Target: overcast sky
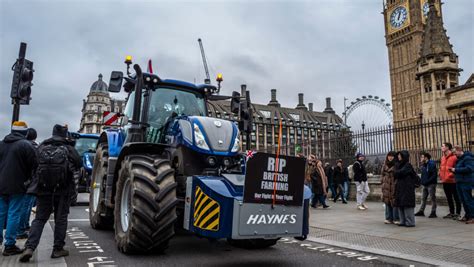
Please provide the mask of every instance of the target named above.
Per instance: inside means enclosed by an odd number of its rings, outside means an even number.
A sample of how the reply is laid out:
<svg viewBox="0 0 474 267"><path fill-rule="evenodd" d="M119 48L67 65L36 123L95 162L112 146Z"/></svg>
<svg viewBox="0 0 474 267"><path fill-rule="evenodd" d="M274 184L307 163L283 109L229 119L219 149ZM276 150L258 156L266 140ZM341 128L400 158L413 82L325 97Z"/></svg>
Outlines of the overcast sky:
<svg viewBox="0 0 474 267"><path fill-rule="evenodd" d="M131 53L135 62L145 65L147 58L153 59L155 71L162 77L202 82L204 74L197 38L202 37L213 78L218 71L224 74L223 93L228 94L245 83L251 91L253 102L265 104L269 101L271 88L278 88L278 100L283 106L296 107L298 93L305 93L305 102L315 102L315 110L324 110L326 96L332 97L334 107L339 115L343 111L343 97L351 99L371 94L390 100L390 88L387 49L385 45L382 0L265 1L80 1L34 1L0 0L0 138L9 132L12 109L10 97L12 74L11 67L17 57L20 42L28 42L27 58L34 61L35 74L31 106L22 106L21 119L37 129L41 138L49 136L54 123L67 123L72 131L79 129L82 101L100 72L108 83L111 70L125 70L124 56ZM446 30L464 71L459 79L462 84L474 70L474 0L444 0L443 11Z"/></svg>

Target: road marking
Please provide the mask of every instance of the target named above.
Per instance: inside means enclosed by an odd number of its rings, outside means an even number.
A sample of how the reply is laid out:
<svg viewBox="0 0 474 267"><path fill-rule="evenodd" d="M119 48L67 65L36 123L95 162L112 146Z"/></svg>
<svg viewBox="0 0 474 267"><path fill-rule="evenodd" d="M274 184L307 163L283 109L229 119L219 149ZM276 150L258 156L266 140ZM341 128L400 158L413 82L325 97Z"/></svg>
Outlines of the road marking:
<svg viewBox="0 0 474 267"><path fill-rule="evenodd" d="M77 227L73 227L67 230L67 236L74 242L72 242L79 253L104 253L104 251L97 242L94 241L89 237L80 229ZM98 265L117 266L111 257L101 256L104 254L96 254L97 256L93 255L93 257L88 258L87 267L93 267Z"/></svg>
<svg viewBox="0 0 474 267"><path fill-rule="evenodd" d="M282 238L278 241L287 244L298 244L302 247L312 250L318 250L325 253L336 255L349 258L358 257L355 259L362 261L368 261L378 259L378 257L369 255L367 255L357 252L334 247L313 245L305 242L306 243L301 243L301 241L296 240L289 238Z"/></svg>

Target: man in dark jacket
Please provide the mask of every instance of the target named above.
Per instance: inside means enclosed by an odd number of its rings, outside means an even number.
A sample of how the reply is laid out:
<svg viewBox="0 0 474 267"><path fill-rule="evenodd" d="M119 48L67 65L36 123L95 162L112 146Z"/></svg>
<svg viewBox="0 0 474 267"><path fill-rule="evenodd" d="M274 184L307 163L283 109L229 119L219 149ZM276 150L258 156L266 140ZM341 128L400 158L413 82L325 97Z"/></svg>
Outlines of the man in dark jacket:
<svg viewBox="0 0 474 267"><path fill-rule="evenodd" d="M370 192L369 186L367 180L367 175L365 167L363 163L365 159L365 155L361 153L357 153L355 163L353 164L354 180L356 185L357 193L357 209L360 210L365 210L368 208L365 204L366 199Z"/></svg>
<svg viewBox="0 0 474 267"><path fill-rule="evenodd" d="M334 183L333 178L334 180L334 172L333 168L329 162L326 162L324 168L325 174L327 178L328 181L328 188L326 188L327 191L329 189L331 192L331 197L334 198L336 194Z"/></svg>
<svg viewBox="0 0 474 267"><path fill-rule="evenodd" d="M64 249L67 226L67 219L69 211L70 197L74 190L73 175L73 171L81 166L81 159L77 151L72 147L67 139L68 133L67 126L55 125L53 129L52 137L44 141L39 148L39 160L41 163L41 152L44 147L51 146L63 147L67 149L67 161L68 165L65 183L53 190L44 187L41 183L37 183L37 207L36 216L32 224L30 233L27 241L25 245L25 250L20 258L20 262L28 262L39 243L44 226L47 222L52 212L54 212L55 227L54 228L54 242L53 251L51 255L52 258L64 257L69 255L68 251ZM40 170L38 170L37 178L40 179Z"/></svg>
<svg viewBox="0 0 474 267"><path fill-rule="evenodd" d="M23 199L26 192L26 188L25 184L31 177L33 171L37 165L36 153L31 143L26 140L28 128L25 122L18 121L13 123L11 134L7 135L0 143L0 236L0 240L3 240L2 234L5 227L5 221L7 221L3 255L8 256L18 254L22 252L16 245L16 238L21 215L21 209L23 205Z"/></svg>
<svg viewBox="0 0 474 267"><path fill-rule="evenodd" d="M474 200L472 194L472 190L474 186L474 157L470 151L463 152L462 147L458 146L455 146L455 152L458 159L455 168L450 169L455 175L457 191L461 201L465 210L465 216L460 220L466 222L466 224L474 224Z"/></svg>
<svg viewBox="0 0 474 267"><path fill-rule="evenodd" d="M28 232L30 229L30 218L32 209L35 204L35 198L34 194L31 194L28 189L25 195L23 203L21 219L20 218L19 231L16 239L26 239L28 236ZM29 128L27 134L26 139L32 143L33 146L37 151L38 145L36 142L37 134L36 130L33 128ZM32 178L29 179L27 186L29 188L31 184L34 179L33 177L35 170L32 174Z"/></svg>
<svg viewBox="0 0 474 267"><path fill-rule="evenodd" d="M426 206L426 202L429 194L431 200L432 206L431 213L428 218L437 218L436 211L437 206L436 201L436 197L437 175L437 170L435 162L431 160L431 156L428 152L421 153L421 185L423 185L422 197L421 204L419 211L414 216L424 216L424 210Z"/></svg>

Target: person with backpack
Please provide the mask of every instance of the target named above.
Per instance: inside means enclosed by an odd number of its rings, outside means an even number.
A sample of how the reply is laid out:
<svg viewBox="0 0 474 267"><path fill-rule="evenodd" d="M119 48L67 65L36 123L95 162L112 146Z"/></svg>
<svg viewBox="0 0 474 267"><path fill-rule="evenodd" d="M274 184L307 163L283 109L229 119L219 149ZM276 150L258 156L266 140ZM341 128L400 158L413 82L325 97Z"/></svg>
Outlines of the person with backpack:
<svg viewBox="0 0 474 267"><path fill-rule="evenodd" d="M400 222L399 226L411 227L415 227L415 221L414 210L416 205L415 194L415 189L419 183L419 178L414 169L409 161L410 160L410 156L408 151L404 150L397 153L398 161L396 165L394 173L394 177L396 181L395 196L395 205L399 210Z"/></svg>
<svg viewBox="0 0 474 267"><path fill-rule="evenodd" d="M28 236L28 232L30 229L30 217L32 209L35 205L35 197L29 189L24 196L24 201L22 209L23 213L21 216L19 228L19 232L16 239L26 239ZM26 139L31 142L31 143L35 149L35 152L37 152L38 145L35 141L37 137L37 131L33 128L29 128L27 134ZM28 180L27 185L28 189L34 178L33 177L36 171L35 169L32 174L32 177Z"/></svg>
<svg viewBox="0 0 474 267"><path fill-rule="evenodd" d="M6 227L3 256L9 256L19 254L23 251L16 246L16 239L21 218L24 196L27 189L25 184L31 177L33 171L37 165L36 153L31 143L26 140L26 136L28 132L28 128L26 123L22 121L16 121L12 124L11 133L4 138L0 143L0 237L0 241L3 241L3 231Z"/></svg>
<svg viewBox="0 0 474 267"><path fill-rule="evenodd" d="M365 204L366 199L370 192L370 191L367 179L367 175L365 167L363 163L365 159L365 155L361 153L357 153L356 160L352 166L353 173L357 191L357 210L365 210L368 208Z"/></svg>
<svg viewBox="0 0 474 267"><path fill-rule="evenodd" d="M442 218L449 219L456 219L460 218L461 210L461 203L458 196L456 186L455 175L449 170L455 167L457 158L452 151L453 147L451 143L442 143L441 149L443 154L440 165L439 176L443 185L443 189L445 193L449 208L449 214L448 214Z"/></svg>
<svg viewBox="0 0 474 267"><path fill-rule="evenodd" d="M431 160L431 156L429 153L425 152L421 154L421 185L423 186L421 204L420 208L414 216L424 216L424 210L426 206L426 202L429 194L431 201L432 206L431 211L429 218L437 218L436 211L437 206L436 199L437 174L437 168L435 162Z"/></svg>
<svg viewBox="0 0 474 267"><path fill-rule="evenodd" d="M28 262L33 255L34 251L38 245L43 231L44 226L48 221L50 216L54 211L54 244L51 258L56 258L68 256L69 252L64 249L67 226L67 219L69 211L70 197L74 190L73 175L73 171L81 166L81 159L77 151L72 147L67 139L68 130L67 126L55 125L52 133L52 137L44 141L38 148L38 166L36 176L37 181L35 191L37 195L37 205L36 216L32 223L31 230L25 245L25 249L19 260L22 262Z"/></svg>

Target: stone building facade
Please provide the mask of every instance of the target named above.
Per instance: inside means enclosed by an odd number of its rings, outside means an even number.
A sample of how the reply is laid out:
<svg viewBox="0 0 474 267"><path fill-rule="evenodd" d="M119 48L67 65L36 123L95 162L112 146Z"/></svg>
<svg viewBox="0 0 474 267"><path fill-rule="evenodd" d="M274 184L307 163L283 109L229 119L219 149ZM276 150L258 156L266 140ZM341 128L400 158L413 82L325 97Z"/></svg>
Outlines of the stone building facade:
<svg viewBox="0 0 474 267"><path fill-rule="evenodd" d="M386 43L388 50L392 99L394 126L400 128L415 127L423 127L423 123L435 120L454 120L462 116L469 125L465 125L466 129L460 138L463 142L472 143L474 135L470 134L474 128L472 116L474 107L472 83L472 75L465 84L460 85L459 76L462 70L459 66L459 59L455 53L444 28L441 4L440 0L384 0L384 19L386 36ZM396 143L416 143L417 135L409 133L403 136L395 134ZM445 139L459 139L456 133L449 132ZM429 139L424 141L427 146L440 146ZM396 147L401 150L404 147Z"/></svg>
<svg viewBox="0 0 474 267"><path fill-rule="evenodd" d="M102 79L104 77L99 73L98 80L93 83L90 89L86 99L83 100L82 115L81 119L79 133L100 133L103 128L103 114L105 111L122 112L125 105L125 101L111 98L107 90L108 86Z"/></svg>
<svg viewBox="0 0 474 267"><path fill-rule="evenodd" d="M331 160L342 156L336 154L333 147L336 139L344 129L348 130L344 125L343 121L334 111L331 106L331 98L326 98L326 106L323 112L313 110L313 103L308 103L308 107L304 102L304 94L298 94L298 103L295 108L282 107L276 98L277 89L271 89L271 98L268 104L252 104L252 108L254 112L253 121L253 131L251 135L251 148L260 151L264 151L270 153L276 153L279 136L279 124L281 119L282 125L282 136L280 148L280 153L287 155L295 155L299 151L305 155L314 154L320 158ZM212 101L209 105L209 116L237 121L238 117L230 111L230 101ZM247 141L243 135L241 138L242 147L245 148Z"/></svg>

